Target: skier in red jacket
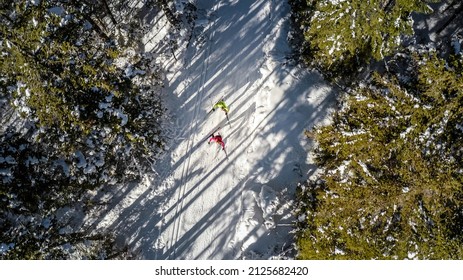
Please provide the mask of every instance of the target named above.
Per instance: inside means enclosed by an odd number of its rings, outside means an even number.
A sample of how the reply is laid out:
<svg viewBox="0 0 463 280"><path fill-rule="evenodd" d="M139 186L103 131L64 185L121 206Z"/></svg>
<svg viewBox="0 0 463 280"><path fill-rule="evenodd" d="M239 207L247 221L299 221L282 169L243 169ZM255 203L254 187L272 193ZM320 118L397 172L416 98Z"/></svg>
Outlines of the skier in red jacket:
<svg viewBox="0 0 463 280"><path fill-rule="evenodd" d="M208 144L212 143L210 142L215 142L219 144L222 148L222 150L225 150L225 143L224 143L221 135L219 134L214 135L214 133L210 135L211 138L209 139Z"/></svg>

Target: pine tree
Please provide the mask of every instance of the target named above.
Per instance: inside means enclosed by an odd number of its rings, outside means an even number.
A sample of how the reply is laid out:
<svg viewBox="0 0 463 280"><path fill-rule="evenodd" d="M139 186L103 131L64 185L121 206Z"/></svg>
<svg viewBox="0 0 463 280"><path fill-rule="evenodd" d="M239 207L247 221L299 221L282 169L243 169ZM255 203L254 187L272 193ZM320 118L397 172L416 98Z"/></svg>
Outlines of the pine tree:
<svg viewBox="0 0 463 280"><path fill-rule="evenodd" d="M401 259L408 258L431 259L460 259L463 255L462 211L463 207L463 130L461 124L463 113L461 106L463 99L463 80L459 64L450 64L432 55L428 57L417 58L418 70L418 85L407 90L393 77L376 76L374 86L357 89L345 97L342 108L334 117L333 124L318 129L315 138L319 142L318 163L327 170L323 174L324 184L309 187L300 195L306 200L307 224L307 229L299 235L300 259Z"/></svg>
<svg viewBox="0 0 463 280"><path fill-rule="evenodd" d="M310 50L306 58L322 68L325 72L329 72L336 76L342 73L346 74L356 70L359 66L369 63L371 59L379 60L392 53L400 44L403 35L412 34L412 21L410 16L411 12L430 12L431 10L425 2L435 2L437 1L407 0L388 1L380 0L361 1L363 0L343 1L321 0L316 2L315 10L307 21L308 29L305 33L305 39L308 43ZM310 5L314 1L307 1Z"/></svg>
<svg viewBox="0 0 463 280"><path fill-rule="evenodd" d="M20 123L0 129L0 206L3 210L0 214L0 244L11 247L6 253L2 250L0 258L68 258L70 253L62 245L68 243L76 248L88 243L96 251L85 255L90 258L97 258L104 251L114 245L111 236L90 232L77 228L63 234L60 229L67 227L66 222L56 219L58 209L76 209L92 206L87 191L98 189L101 185L136 179L151 166L150 158L162 150L163 140L160 133L160 119L163 109L154 87L141 90L122 69L116 66L115 61L122 51L110 34L104 33L87 19L94 17L85 6L73 6L71 1L25 1L3 1L0 5L0 73L0 92L23 117L25 126L21 127Z"/></svg>
<svg viewBox="0 0 463 280"><path fill-rule="evenodd" d="M133 135L126 140L133 141L138 129L135 120L139 119L139 113L136 107L139 103L138 90L120 68L116 68L114 61L120 53L114 41L96 35L93 30L85 26L85 16L72 6L61 13L67 13L69 21L62 25L63 15L52 14L50 3L42 1L36 6L25 5L26 1L20 4L11 4L10 11L1 15L3 23L0 27L5 39L0 46L2 67L1 71L4 75L4 82L13 96L18 109L29 114L29 117L37 119L40 126L47 128L59 128L62 134L68 135L74 140L78 140L83 135L88 135L96 129L109 128L112 134ZM14 9L14 17L9 13Z"/></svg>

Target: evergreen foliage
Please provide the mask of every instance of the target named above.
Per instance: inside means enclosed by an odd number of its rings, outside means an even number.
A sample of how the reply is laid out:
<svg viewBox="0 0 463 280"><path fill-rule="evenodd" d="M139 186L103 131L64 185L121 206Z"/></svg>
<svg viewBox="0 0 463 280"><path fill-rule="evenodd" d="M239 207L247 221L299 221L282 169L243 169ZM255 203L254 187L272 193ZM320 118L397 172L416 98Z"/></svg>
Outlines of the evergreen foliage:
<svg viewBox="0 0 463 280"><path fill-rule="evenodd" d="M2 74L0 81L0 93L25 120L0 129L0 205L3 211L0 215L0 258L11 259L45 259L70 258L77 251L82 250L81 258L98 258L117 257L118 249L114 247L112 236L77 228L72 220L64 221L59 213L85 206L91 207L89 191L104 185L138 179L140 174L151 168L152 160L163 148L160 125L163 109L156 87L160 85L160 80L156 73L149 77L151 85L144 88L135 84L134 79L146 74L145 67L157 68L143 57L128 70L117 65L123 51L111 34L103 31L94 20L95 5L100 6L103 2L84 1L78 5L73 1L3 1L0 5L0 70ZM14 118L14 113L0 112L0 116Z"/></svg>
<svg viewBox="0 0 463 280"><path fill-rule="evenodd" d="M395 76L376 76L372 85L357 88L342 99L342 108L334 115L333 124L316 129L315 138L319 145L317 152L317 163L325 169L323 180L316 184L312 182L300 189L301 208L304 219L301 225L307 227L298 237L301 259L401 259L408 258L431 259L459 259L463 257L462 211L463 207L463 129L461 121L463 117L463 82L461 60L454 60L449 63L432 55L415 55L413 64L418 66L415 79L418 83L413 86L401 84Z"/></svg>
<svg viewBox="0 0 463 280"><path fill-rule="evenodd" d="M307 6L299 12L310 16L301 22L306 42L305 59L322 70L327 76L334 77L355 73L358 68L373 59L378 61L391 54L400 44L402 36L412 34L412 20L410 16L412 12L426 13L431 11L426 2L439 2L435 0L426 1L420 0L399 0L395 1L381 0L372 0L368 1L358 0L349 1L341 0L307 0Z"/></svg>

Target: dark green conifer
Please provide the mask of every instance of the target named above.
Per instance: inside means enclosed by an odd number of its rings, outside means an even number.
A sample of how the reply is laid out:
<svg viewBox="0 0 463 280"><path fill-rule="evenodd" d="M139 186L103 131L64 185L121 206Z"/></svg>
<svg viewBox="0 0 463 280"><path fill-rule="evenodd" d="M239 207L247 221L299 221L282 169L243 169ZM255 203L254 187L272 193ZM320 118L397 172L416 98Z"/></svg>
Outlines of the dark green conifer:
<svg viewBox="0 0 463 280"><path fill-rule="evenodd" d="M463 238L462 223L463 197L463 134L462 119L463 81L460 68L453 68L445 61L430 55L419 59L418 84L407 90L393 77L376 76L374 85L357 89L344 97L342 109L334 115L333 125L318 128L314 137L319 142L318 162L325 170L323 187L306 189L310 195L302 193L301 197L310 198L318 203L306 203L307 219L307 229L299 236L300 258L305 259L401 259L408 258L431 259L459 259L463 257Z"/></svg>
<svg viewBox="0 0 463 280"><path fill-rule="evenodd" d="M425 2L435 2L437 1L409 0L399 0L395 1L373 0L366 1L360 0L347 1L339 0L322 0L318 1L307 1L309 6L316 6L306 24L308 28L305 32L305 39L308 43L310 50L306 58L322 68L326 72L335 73L333 75L346 74L367 63L372 59L379 60L391 54L400 44L403 35L412 34L412 26L413 22L410 16L412 12L426 13L432 11Z"/></svg>

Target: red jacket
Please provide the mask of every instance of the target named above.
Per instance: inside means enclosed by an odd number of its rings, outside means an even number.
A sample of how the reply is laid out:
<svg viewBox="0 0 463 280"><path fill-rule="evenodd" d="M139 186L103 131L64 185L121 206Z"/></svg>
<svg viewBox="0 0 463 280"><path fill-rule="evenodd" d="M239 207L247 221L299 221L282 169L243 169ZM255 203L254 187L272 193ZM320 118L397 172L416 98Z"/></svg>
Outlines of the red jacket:
<svg viewBox="0 0 463 280"><path fill-rule="evenodd" d="M210 139L209 138L209 143L211 142L215 142L222 146L223 151L225 148L225 144L222 139L223 138L219 135L212 135Z"/></svg>

